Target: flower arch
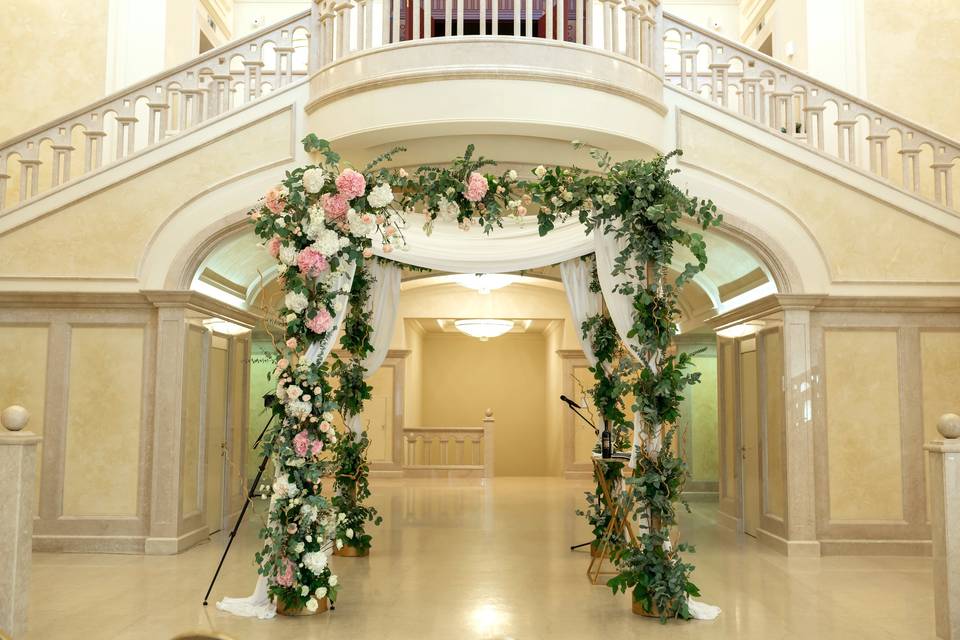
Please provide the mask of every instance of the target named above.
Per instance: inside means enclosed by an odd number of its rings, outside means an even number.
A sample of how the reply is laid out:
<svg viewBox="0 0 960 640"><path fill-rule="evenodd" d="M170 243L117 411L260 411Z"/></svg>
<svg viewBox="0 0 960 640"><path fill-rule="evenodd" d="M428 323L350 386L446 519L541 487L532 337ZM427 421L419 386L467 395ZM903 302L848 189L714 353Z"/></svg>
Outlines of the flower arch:
<svg viewBox="0 0 960 640"><path fill-rule="evenodd" d="M620 314L601 313L587 319L581 328L597 357L593 394L596 405L621 445L630 448L632 473L619 507L648 524L637 547L621 546L614 555L620 573L608 583L616 591L632 588L634 600L660 617L691 617L686 598L698 592L689 579L693 567L680 556L689 547L671 544L669 530L674 524L687 467L674 450L675 425L683 388L698 381L699 374L686 372L691 355L672 351L680 288L705 268L707 259L702 236L687 229L691 222L703 230L721 221L714 204L687 195L671 183L670 154L649 160L614 162L605 151L590 149L598 170L538 166L527 181L511 170L496 175L483 172L497 163L475 155L472 145L448 167L422 166L411 172L384 168L403 148L384 153L360 170L341 166L341 159L328 142L310 134L302 142L319 162L292 170L251 215L255 230L279 265L284 301L281 314L286 330L274 373L278 385L268 407L277 421L263 440L262 453L272 458L277 474L271 488L270 514L261 535L265 546L256 556L259 573L266 578L270 594L287 608L317 608L317 598L335 599L339 585L325 558L330 545L369 549L372 538L364 526L381 522L375 510L364 504L369 493L365 452L369 442L358 421L372 388L365 382L363 361L371 351L370 260L406 249L407 218L414 212L423 212L427 236L438 223L455 222L464 230L478 224L486 235L503 226L504 219L534 220L542 237L567 220L576 220L596 238L598 250L591 289L619 302ZM679 247L686 247L694 257L671 282L665 275ZM321 479L332 471L336 492L330 499L321 493ZM347 355L326 363L342 326L341 346ZM349 427L339 434L333 423L338 411ZM629 408L622 399L630 392L635 399ZM320 455L333 450L332 460Z"/></svg>

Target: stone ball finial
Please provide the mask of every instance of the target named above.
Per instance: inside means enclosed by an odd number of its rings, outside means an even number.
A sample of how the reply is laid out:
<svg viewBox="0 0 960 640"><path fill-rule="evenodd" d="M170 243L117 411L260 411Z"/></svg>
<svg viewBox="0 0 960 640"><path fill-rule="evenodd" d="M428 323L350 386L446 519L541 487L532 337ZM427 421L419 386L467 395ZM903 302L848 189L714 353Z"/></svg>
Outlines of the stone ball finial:
<svg viewBox="0 0 960 640"><path fill-rule="evenodd" d="M485 417L489 418L493 416L493 412L492 408L487 408L484 413Z"/></svg>
<svg viewBox="0 0 960 640"><path fill-rule="evenodd" d="M937 426L938 432L947 439L953 439L960 438L960 415L949 413L941 416L938 421Z"/></svg>
<svg viewBox="0 0 960 640"><path fill-rule="evenodd" d="M30 416L28 411L24 407L17 405L11 405L3 410L0 414L0 422L8 431L20 431L27 425Z"/></svg>

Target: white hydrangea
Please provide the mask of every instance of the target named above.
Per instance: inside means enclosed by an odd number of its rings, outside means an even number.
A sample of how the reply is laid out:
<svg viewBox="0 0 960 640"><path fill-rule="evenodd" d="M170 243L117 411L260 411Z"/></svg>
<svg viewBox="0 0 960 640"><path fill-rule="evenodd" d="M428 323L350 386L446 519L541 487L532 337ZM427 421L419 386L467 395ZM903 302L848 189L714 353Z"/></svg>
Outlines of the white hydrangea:
<svg viewBox="0 0 960 640"><path fill-rule="evenodd" d="M302 176L302 182L305 192L313 194L318 193L322 188L326 180L326 175L322 168L312 168L306 170Z"/></svg>
<svg viewBox="0 0 960 640"><path fill-rule="evenodd" d="M297 486L289 481L289 477L286 475L282 475L277 477L272 486L272 491L274 496L281 499L295 497L299 492Z"/></svg>
<svg viewBox="0 0 960 640"><path fill-rule="evenodd" d="M308 552L302 556L302 561L305 567L315 575L321 575L327 565L327 557L325 553L321 551Z"/></svg>
<svg viewBox="0 0 960 640"><path fill-rule="evenodd" d="M332 587L336 586L338 583L338 576L336 575L331 575L328 581L328 584Z"/></svg>
<svg viewBox="0 0 960 640"><path fill-rule="evenodd" d="M311 414L312 410L312 403L297 400L288 402L285 407L288 416L303 420Z"/></svg>
<svg viewBox="0 0 960 640"><path fill-rule="evenodd" d="M289 266L296 264L299 253L295 247L287 245L283 245L280 249L278 257L282 263Z"/></svg>
<svg viewBox="0 0 960 640"><path fill-rule="evenodd" d="M315 522L318 516L318 511L317 507L307 504L301 507L300 511L302 520L305 522L310 523ZM309 542L309 536L308 539Z"/></svg>
<svg viewBox="0 0 960 640"><path fill-rule="evenodd" d="M376 219L371 213L359 213L352 210L347 215L347 221L349 225L350 231L353 235L361 237L369 237L373 235L377 228ZM343 239L349 242L348 237Z"/></svg>
<svg viewBox="0 0 960 640"><path fill-rule="evenodd" d="M438 204L437 210L439 219L448 222L456 219L460 212L459 205L455 202L448 201L446 197L441 197Z"/></svg>
<svg viewBox="0 0 960 640"><path fill-rule="evenodd" d="M313 205L308 210L309 219L302 224L303 233L311 240L316 240L319 234L326 229L325 214L323 208L318 205Z"/></svg>
<svg viewBox="0 0 960 640"><path fill-rule="evenodd" d="M297 292L290 292L285 295L284 302L285 306L291 311L298 314L303 312L308 307L308 299L304 294Z"/></svg>
<svg viewBox="0 0 960 640"><path fill-rule="evenodd" d="M331 256L337 253L340 248L340 236L335 230L325 228L317 232L314 239L315 241L312 247L319 252L327 256Z"/></svg>
<svg viewBox="0 0 960 640"><path fill-rule="evenodd" d="M394 199L394 195L392 189L389 184L382 183L372 188L366 199L372 208L382 208L391 203Z"/></svg>

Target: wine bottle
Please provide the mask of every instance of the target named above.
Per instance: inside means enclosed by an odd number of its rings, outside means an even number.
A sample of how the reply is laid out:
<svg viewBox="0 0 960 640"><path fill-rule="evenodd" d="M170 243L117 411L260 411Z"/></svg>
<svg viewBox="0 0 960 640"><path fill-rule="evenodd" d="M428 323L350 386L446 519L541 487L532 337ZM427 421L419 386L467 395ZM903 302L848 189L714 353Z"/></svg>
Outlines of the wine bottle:
<svg viewBox="0 0 960 640"><path fill-rule="evenodd" d="M606 419L604 422L604 427L601 436L601 454L603 459L608 459L612 457L612 448L611 433Z"/></svg>

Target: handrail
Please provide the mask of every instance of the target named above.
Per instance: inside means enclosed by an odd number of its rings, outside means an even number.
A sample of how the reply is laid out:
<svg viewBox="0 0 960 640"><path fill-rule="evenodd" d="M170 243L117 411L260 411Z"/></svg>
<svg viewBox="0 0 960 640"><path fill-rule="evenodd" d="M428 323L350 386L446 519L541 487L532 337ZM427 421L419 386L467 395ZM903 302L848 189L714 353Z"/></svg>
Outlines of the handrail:
<svg viewBox="0 0 960 640"><path fill-rule="evenodd" d="M845 163L865 169L879 177L941 206L954 209L952 171L953 163L960 155L960 143L840 89L831 86L774 59L668 13L663 13L664 49L671 43L669 33L674 30L680 35L677 65L665 64L664 79L721 107L733 110L788 137L801 141ZM892 154L891 134L899 132L902 170L899 185L889 174ZM931 174L921 175L921 155L926 144L932 153ZM828 129L825 118L831 102L836 109L835 132ZM825 151L827 131L836 139L836 153ZM703 83L701 65L707 66L709 82ZM730 72L736 61L743 70ZM933 194L926 192L932 184ZM735 98L735 107L729 103Z"/></svg>
<svg viewBox="0 0 960 640"><path fill-rule="evenodd" d="M198 57L123 89L54 121L42 125L0 144L0 212L6 205L7 182L12 176L11 170L19 170L19 180L16 186L17 205L45 190L59 186L78 174L89 173L112 161L118 161L253 100L307 76L311 11L305 11L205 53ZM82 165L73 153L79 145L84 149ZM303 30L303 42L295 40L295 32ZM10 160L19 159L19 166L11 167Z"/></svg>

